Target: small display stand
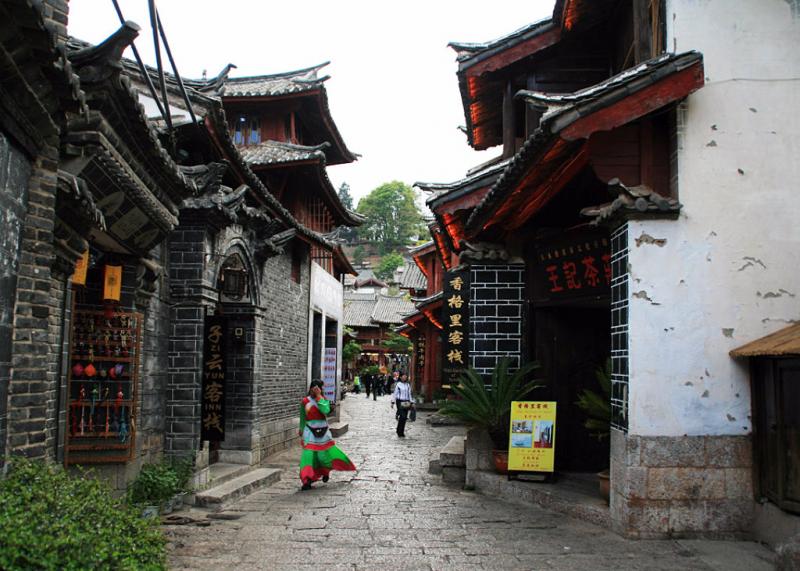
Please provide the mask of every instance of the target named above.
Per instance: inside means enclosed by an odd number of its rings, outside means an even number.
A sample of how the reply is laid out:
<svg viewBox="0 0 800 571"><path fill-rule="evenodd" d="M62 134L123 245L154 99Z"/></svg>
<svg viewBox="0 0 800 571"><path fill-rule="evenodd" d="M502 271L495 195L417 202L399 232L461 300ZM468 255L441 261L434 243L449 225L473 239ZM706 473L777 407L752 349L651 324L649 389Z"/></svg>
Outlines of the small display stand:
<svg viewBox="0 0 800 571"><path fill-rule="evenodd" d="M134 447L136 431L136 407L138 387L138 368L142 322L143 316L139 313L109 312L93 309L74 309L69 349L70 367L68 374L68 409L66 437L65 465L80 464L123 463L130 460Z"/></svg>

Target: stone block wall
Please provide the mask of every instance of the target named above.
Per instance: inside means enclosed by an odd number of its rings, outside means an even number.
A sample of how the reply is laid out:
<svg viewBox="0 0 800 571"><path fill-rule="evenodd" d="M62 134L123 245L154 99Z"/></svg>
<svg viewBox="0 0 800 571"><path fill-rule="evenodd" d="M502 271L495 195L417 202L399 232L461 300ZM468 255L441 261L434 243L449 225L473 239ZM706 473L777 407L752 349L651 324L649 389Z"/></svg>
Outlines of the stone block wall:
<svg viewBox="0 0 800 571"><path fill-rule="evenodd" d="M166 433L165 452L171 455L186 455L199 447L199 427L202 355L202 340L206 310L213 300L204 298L204 255L206 240L206 230L200 225L179 226L170 236L168 260L170 292L173 303L169 310L168 374L165 395L165 429Z"/></svg>
<svg viewBox="0 0 800 571"><path fill-rule="evenodd" d="M22 228L15 296L14 329L11 353L11 373L8 385L8 409L6 454L18 454L33 458L54 457L57 421L58 381L64 289L52 275L54 215L58 161L58 149L53 145L44 148L34 163L28 183L28 205Z"/></svg>
<svg viewBox="0 0 800 571"><path fill-rule="evenodd" d="M13 334L13 317L20 252L20 243L28 200L28 181L31 171L30 162L20 150L15 147L7 137L0 133L0 467L5 454L8 393L11 371L11 353Z"/></svg>
<svg viewBox="0 0 800 571"><path fill-rule="evenodd" d="M752 460L751 439L747 436L685 436L673 437L629 435L612 428L611 441L611 492L610 507L613 529L626 536L641 538L691 537L732 538L743 536L751 528L753 517Z"/></svg>
<svg viewBox="0 0 800 571"><path fill-rule="evenodd" d="M258 413L259 449L262 458L287 448L296 441L300 401L306 392L307 384L309 302L310 298L310 264L308 251L304 251L299 284L291 279L291 254L286 254L267 259L262 272L262 303L264 310L258 333L260 353L257 358L259 375L256 380L256 400Z"/></svg>
<svg viewBox="0 0 800 571"><path fill-rule="evenodd" d="M473 367L482 375L489 375L499 360L504 357L511 357L513 366L518 367L522 358L522 349L524 289L524 265L520 264L503 265L471 265L470 336L470 360Z"/></svg>

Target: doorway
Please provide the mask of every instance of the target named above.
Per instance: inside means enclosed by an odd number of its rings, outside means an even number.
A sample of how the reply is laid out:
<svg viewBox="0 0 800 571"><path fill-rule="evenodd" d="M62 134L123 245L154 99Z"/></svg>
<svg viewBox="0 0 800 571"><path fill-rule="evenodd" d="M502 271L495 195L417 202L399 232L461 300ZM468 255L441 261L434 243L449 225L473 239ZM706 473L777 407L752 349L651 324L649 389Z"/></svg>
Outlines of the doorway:
<svg viewBox="0 0 800 571"><path fill-rule="evenodd" d="M610 352L610 312L607 306L603 307L593 306L583 307L556 307L536 308L533 313L533 325L534 355L543 367L538 373L549 382L536 398L557 401L556 457L555 462L556 470L578 472L596 472L608 467L609 451L609 438L597 439L584 425L588 415L575 404L584 390L591 390L604 397L602 389L596 378L597 369L604 366Z"/></svg>

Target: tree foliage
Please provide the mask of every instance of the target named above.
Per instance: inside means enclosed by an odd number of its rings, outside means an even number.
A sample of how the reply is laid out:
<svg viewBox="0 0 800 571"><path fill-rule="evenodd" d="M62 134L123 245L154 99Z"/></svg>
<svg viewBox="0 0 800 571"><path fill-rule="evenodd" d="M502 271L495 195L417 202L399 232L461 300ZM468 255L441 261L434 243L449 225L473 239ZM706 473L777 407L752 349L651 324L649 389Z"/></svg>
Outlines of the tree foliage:
<svg viewBox="0 0 800 571"><path fill-rule="evenodd" d="M350 193L350 188L349 183L343 182L340 187L338 191L338 196L343 205L348 209L351 210L353 209L353 201L352 197Z"/></svg>
<svg viewBox="0 0 800 571"><path fill-rule="evenodd" d="M353 252L353 262L357 265L361 265L364 261L366 254L364 247L360 245L355 248Z"/></svg>
<svg viewBox="0 0 800 571"><path fill-rule="evenodd" d="M389 331L386 337L380 344L393 353L405 353L410 352L412 344L409 339L397 333Z"/></svg>
<svg viewBox="0 0 800 571"><path fill-rule="evenodd" d="M381 185L359 201L357 212L365 216L366 220L359 231L359 235L378 244L381 254L395 250L407 245L412 237L420 233L423 228L423 218L416 204L414 191L410 186L398 181L393 181Z"/></svg>
<svg viewBox="0 0 800 571"><path fill-rule="evenodd" d="M343 346L342 354L342 358L343 362L349 363L355 359L361 354L362 348L360 344L353 340L351 340Z"/></svg>
<svg viewBox="0 0 800 571"><path fill-rule="evenodd" d="M382 257L376 270L375 271L375 276L384 281L391 279L394 273L404 262L403 258L398 252L390 252Z"/></svg>

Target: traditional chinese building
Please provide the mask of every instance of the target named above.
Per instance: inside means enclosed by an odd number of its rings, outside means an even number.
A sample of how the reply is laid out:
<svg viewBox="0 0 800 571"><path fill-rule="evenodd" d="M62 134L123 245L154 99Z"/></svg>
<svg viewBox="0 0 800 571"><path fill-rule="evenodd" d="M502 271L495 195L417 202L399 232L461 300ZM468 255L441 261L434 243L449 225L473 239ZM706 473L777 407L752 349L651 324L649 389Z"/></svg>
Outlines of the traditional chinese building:
<svg viewBox="0 0 800 571"><path fill-rule="evenodd" d="M355 332L354 340L361 346L361 355L356 366L356 370L369 365L376 365L388 372L401 368L405 363L405 357L396 353L383 343L390 338L389 334L403 323L403 316L413 310L414 305L404 294L393 296L378 292L346 291L344 298L344 324Z"/></svg>
<svg viewBox="0 0 800 571"><path fill-rule="evenodd" d="M614 528L628 536L649 537L738 534L764 528L758 523L774 511L755 502L776 478L786 494L796 487L791 472L761 468L753 480L752 418L764 415L745 369L727 354L740 341L757 338L798 315L789 295L799 283L782 260L797 258L797 239L785 206L792 202L785 183L797 170L781 142L795 141L798 130L784 124L797 61L785 47L798 40L798 22L787 3L708 2L703 4L679 0L663 3L614 0L592 3L558 0L552 17L495 41L479 44L455 43L468 142L476 150L502 145L501 155L452 184L418 184L433 193L429 199L446 249L459 257L457 268L469 267L469 364L488 373L500 357L539 361L550 384L544 397L558 401L556 468L562 470L591 470L610 465L612 489L610 513ZM583 429L584 415L574 404L583 389L599 390L592 371L612 359L610 449ZM741 224L757 193L771 214ZM785 517L792 510L785 494L779 504ZM758 237L776 236L768 245Z"/></svg>
<svg viewBox="0 0 800 571"><path fill-rule="evenodd" d="M214 462L253 465L296 440L297 406L316 364L337 383L336 316L341 323L341 272L351 269L329 233L333 225L357 222L344 211L322 224L306 215L304 225L281 201L271 179L259 177L234 141L236 129L229 126L221 96L230 66L215 78L192 81L121 58L140 28L128 21L97 47L66 37L67 4L54 2L33 8L24 3L9 3L2 25L10 43L27 46L2 79L5 107L0 111L9 177L2 193L8 225L4 224L2 263L12 277L2 282L3 316L0 331L10 339L6 355L0 355L0 458L13 453L53 459L69 464L93 464L121 488L143 464L166 454L194 457L200 483ZM289 187L292 197L325 192L325 156L314 156L316 185ZM305 132L341 141L327 114L324 127L310 119ZM312 264L313 251L330 263ZM32 103L18 109L15 101Z"/></svg>
<svg viewBox="0 0 800 571"><path fill-rule="evenodd" d="M359 226L364 219L343 206L327 175L327 166L350 163L358 158L346 146L330 113L325 85L329 76L320 76L319 71L325 67L326 63L309 68L277 74L225 79L222 95L223 103L231 121L230 134L246 163L274 195L301 224L319 234L327 236L328 244L311 244L311 277L308 354L308 380L319 378L326 382L327 395L335 400L342 374L341 350L343 326L343 274L356 274L336 240L336 228Z"/></svg>

